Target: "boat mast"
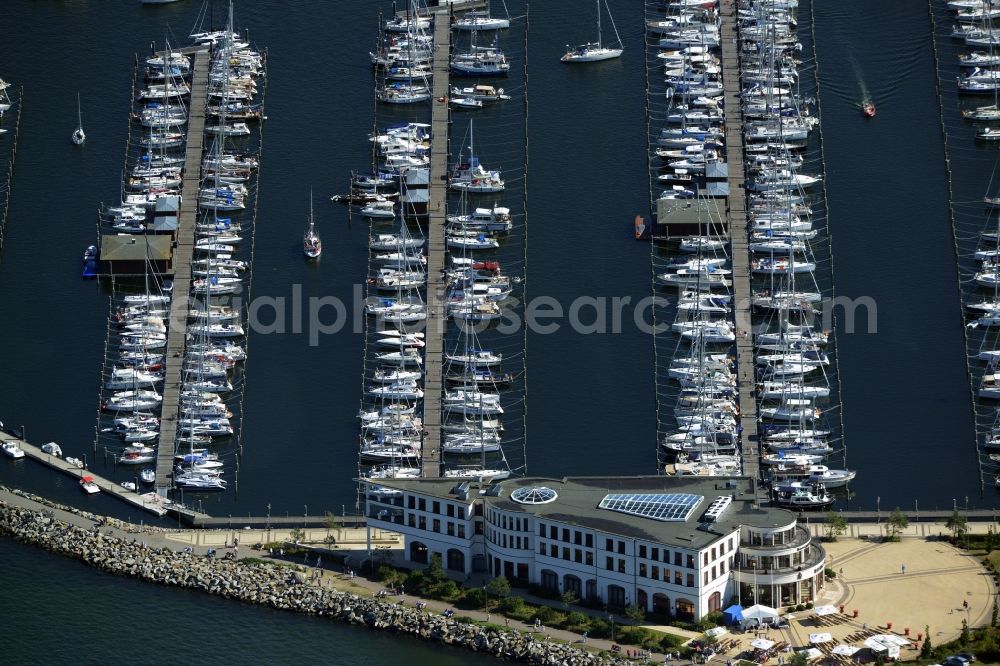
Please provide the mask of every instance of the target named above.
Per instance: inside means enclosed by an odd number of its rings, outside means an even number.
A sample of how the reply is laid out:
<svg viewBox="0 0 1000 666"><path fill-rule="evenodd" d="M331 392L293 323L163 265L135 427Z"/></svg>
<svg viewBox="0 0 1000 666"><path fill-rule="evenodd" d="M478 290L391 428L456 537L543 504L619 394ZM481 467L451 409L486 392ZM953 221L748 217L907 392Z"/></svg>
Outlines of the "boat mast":
<svg viewBox="0 0 1000 666"><path fill-rule="evenodd" d="M598 34L597 43L598 49L600 49L602 44L601 18L600 0L596 0L597 18L597 30Z"/></svg>

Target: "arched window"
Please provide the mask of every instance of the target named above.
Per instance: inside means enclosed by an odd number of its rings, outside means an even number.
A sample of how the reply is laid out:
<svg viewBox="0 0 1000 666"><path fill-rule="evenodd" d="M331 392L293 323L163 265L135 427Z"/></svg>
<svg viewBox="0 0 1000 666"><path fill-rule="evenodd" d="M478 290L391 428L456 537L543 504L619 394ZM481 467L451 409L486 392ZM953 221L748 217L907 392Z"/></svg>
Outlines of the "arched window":
<svg viewBox="0 0 1000 666"><path fill-rule="evenodd" d="M416 563L427 564L428 562L428 549L423 543L416 541L410 542L409 551L409 560Z"/></svg>

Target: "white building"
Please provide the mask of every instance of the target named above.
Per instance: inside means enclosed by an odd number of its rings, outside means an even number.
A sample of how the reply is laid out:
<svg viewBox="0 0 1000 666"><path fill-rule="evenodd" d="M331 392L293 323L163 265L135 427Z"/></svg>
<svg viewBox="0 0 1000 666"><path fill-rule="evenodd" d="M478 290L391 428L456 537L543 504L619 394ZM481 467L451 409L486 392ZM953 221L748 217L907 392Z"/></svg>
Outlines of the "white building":
<svg viewBox="0 0 1000 666"><path fill-rule="evenodd" d="M677 478L657 477L594 477L513 479L493 484L461 483L445 479L381 479L365 488L368 526L396 532L404 537L406 561L423 564L439 554L446 569L465 574L482 572L567 593L615 608L636 604L648 611L692 620L724 607L734 596L745 606L755 603L783 606L814 601L823 585L825 554L789 510L758 505L752 480L748 478Z"/></svg>

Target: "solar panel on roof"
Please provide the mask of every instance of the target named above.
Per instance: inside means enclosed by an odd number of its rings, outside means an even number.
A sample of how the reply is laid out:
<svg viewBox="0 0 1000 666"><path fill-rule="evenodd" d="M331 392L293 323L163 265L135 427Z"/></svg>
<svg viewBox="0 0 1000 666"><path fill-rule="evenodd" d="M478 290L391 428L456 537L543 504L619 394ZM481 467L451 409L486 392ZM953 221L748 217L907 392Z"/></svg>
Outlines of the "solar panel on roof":
<svg viewBox="0 0 1000 666"><path fill-rule="evenodd" d="M600 503L599 508L606 509L661 521L669 521L682 522L687 520L693 510L704 500L704 496L689 494L607 494Z"/></svg>

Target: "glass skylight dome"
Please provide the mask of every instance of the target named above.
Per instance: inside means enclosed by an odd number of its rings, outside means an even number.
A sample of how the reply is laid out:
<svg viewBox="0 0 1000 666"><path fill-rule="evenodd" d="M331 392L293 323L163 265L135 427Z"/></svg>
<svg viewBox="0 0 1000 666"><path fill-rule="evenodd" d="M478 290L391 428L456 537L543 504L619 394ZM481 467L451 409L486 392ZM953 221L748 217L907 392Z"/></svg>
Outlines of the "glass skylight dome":
<svg viewBox="0 0 1000 666"><path fill-rule="evenodd" d="M536 487L524 487L518 488L511 492L510 497L513 501L523 504L535 505L540 504L546 504L554 501L558 496L557 492L547 487L540 486Z"/></svg>

